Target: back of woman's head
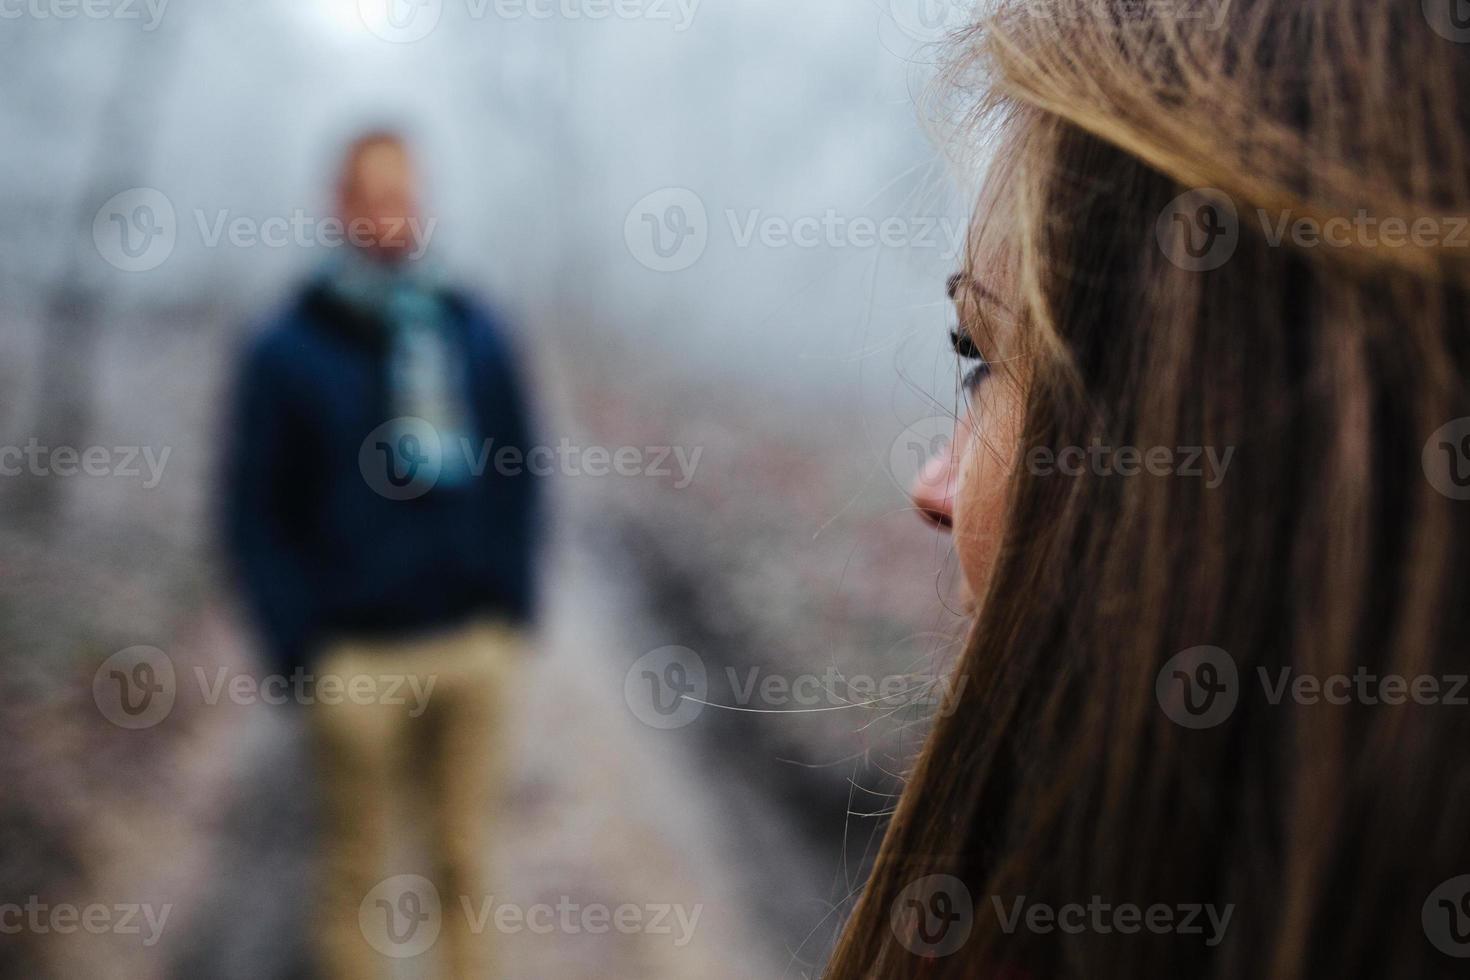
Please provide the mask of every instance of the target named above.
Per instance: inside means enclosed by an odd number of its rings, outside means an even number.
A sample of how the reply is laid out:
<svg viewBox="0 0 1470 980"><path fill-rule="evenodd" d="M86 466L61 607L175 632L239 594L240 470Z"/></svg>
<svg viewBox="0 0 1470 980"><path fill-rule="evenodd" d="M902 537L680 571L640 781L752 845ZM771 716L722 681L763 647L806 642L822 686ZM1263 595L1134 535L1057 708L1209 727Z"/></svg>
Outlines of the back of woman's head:
<svg viewBox="0 0 1470 980"><path fill-rule="evenodd" d="M1454 20L1455 0L1012 0L958 41L947 90L996 155L973 229L968 280L990 299L961 304L963 327L1022 405L1004 523L958 683L912 773L869 883L830 968L833 976L1418 977L1452 973L1469 950L1470 864L1470 784L1458 756L1470 733L1470 487L1470 24Z"/></svg>

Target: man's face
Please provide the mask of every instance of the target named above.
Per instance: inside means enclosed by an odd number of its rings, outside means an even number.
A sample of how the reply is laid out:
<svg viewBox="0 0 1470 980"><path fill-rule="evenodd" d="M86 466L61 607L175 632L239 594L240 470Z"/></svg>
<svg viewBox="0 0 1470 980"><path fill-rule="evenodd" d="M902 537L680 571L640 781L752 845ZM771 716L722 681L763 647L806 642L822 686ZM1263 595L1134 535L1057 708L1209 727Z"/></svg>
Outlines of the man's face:
<svg viewBox="0 0 1470 980"><path fill-rule="evenodd" d="M382 261L399 261L418 248L419 212L417 177L406 147L401 142L385 139L363 144L348 160L343 174L339 195L340 216L345 224L349 241Z"/></svg>

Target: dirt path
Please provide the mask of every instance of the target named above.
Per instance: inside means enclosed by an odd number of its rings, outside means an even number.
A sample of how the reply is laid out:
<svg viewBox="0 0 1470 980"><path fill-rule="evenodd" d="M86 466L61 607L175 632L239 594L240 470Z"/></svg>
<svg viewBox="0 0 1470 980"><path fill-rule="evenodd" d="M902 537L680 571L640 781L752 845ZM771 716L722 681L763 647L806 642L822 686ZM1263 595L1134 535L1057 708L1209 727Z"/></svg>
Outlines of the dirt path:
<svg viewBox="0 0 1470 980"><path fill-rule="evenodd" d="M572 907L571 925L539 934L525 927L496 937L501 975L507 978L704 978L737 980L786 976L790 963L777 942L753 921L740 865L757 859L740 851L740 840L714 788L718 774L699 754L699 743L639 723L623 698L623 671L638 651L625 650L619 630L637 611L610 581L608 568L587 550L558 557L549 577L556 585L538 648L526 659L510 722L516 762L510 809L495 829L491 861L495 903ZM87 821L89 878L65 897L75 903L145 902L173 907L160 941L144 947L133 936L41 936L45 962L56 976L263 978L307 976L313 857L313 788L299 707L201 703L191 679L196 668L244 670L250 665L236 622L213 611L169 649L180 670L179 701L171 716L150 733L92 728L99 745L119 747L126 777L104 785L76 807L107 818ZM634 906L642 926L594 931L579 925L580 910ZM432 960L400 962L399 977L432 976ZM81 675L67 712L89 713ZM61 769L86 766L85 751L56 760Z"/></svg>
<svg viewBox="0 0 1470 980"><path fill-rule="evenodd" d="M692 746L640 724L623 700L623 658L617 656L617 624L627 621L615 590L596 585L607 569L581 561L567 557L553 577L564 589L541 653L528 666L515 729L520 733L517 805L499 842L497 860L504 869L507 894L515 901L555 902L566 897L579 904L681 907L688 921L698 916L687 944L676 924L672 934L516 935L504 944L507 976L575 978L770 978L782 975L786 963L776 959L768 939L759 935L739 895L738 856L716 801L701 789L710 775L697 769Z"/></svg>

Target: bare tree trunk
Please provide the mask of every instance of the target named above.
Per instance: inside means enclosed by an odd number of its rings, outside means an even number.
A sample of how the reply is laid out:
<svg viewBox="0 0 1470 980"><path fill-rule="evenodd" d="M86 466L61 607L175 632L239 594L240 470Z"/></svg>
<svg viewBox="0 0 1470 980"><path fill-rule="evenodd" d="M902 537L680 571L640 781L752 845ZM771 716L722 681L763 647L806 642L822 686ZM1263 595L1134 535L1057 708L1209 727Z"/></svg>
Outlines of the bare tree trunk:
<svg viewBox="0 0 1470 980"><path fill-rule="evenodd" d="M147 147L157 130L161 106L171 72L177 63L178 39L186 24L176 24L173 29L139 35L122 57L84 169L70 222L71 240L46 299L38 357L34 434L41 445L84 447L91 429L106 292L92 231L96 209L111 196L141 183ZM48 533L54 529L63 508L63 481L28 474L15 482L14 508L33 531Z"/></svg>

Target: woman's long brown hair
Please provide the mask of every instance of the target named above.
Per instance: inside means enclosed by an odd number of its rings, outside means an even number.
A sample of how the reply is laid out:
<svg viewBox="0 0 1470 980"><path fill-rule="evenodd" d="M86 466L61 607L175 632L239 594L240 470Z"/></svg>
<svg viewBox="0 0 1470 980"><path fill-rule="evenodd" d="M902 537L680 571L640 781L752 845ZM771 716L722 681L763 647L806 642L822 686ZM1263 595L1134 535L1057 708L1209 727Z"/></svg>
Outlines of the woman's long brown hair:
<svg viewBox="0 0 1470 980"><path fill-rule="evenodd" d="M1443 0L1008 0L957 41L948 82L974 131L999 138L1000 159L972 240L1001 233L1011 242L1024 331L1024 422L1004 541L952 689L959 701L940 712L827 972L832 977L1415 978L1464 972L1430 937L1431 892L1470 868L1470 706L1443 703L1470 666L1470 501L1455 499L1470 422L1435 445L1438 429L1470 414L1470 44ZM1209 447L1234 453L1218 487L1185 475L1061 474L1025 463L1033 450L1093 445L1112 447ZM1056 907L1104 903L1232 909L1221 939L1172 931L1006 927L1016 903ZM1185 727L1167 709L1159 674L1177 653L1206 645L1225 651L1238 671L1234 710L1213 726ZM1284 675L1438 678L1438 703L1385 704L1354 693L1345 705L1269 694ZM1233 204L1238 241L1222 265L1182 251L1199 198L1174 222L1170 203L1194 188L1212 188L1216 228ZM915 934L904 907L933 898L920 883L937 874L959 882L973 912L944 897L964 933L956 949ZM1292 233L1339 219L1335 244ZM1387 218L1424 230L1390 245Z"/></svg>

